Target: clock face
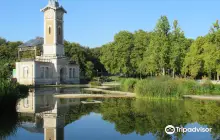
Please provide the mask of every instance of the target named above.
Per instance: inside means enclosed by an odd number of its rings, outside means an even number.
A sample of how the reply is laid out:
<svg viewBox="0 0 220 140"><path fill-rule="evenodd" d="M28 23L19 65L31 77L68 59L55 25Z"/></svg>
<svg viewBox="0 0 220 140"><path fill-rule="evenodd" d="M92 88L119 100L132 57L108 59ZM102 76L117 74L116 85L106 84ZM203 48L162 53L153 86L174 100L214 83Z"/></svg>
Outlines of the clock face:
<svg viewBox="0 0 220 140"><path fill-rule="evenodd" d="M52 10L48 10L50 11L47 11L46 15L45 13L46 18L50 19L54 17L54 12Z"/></svg>

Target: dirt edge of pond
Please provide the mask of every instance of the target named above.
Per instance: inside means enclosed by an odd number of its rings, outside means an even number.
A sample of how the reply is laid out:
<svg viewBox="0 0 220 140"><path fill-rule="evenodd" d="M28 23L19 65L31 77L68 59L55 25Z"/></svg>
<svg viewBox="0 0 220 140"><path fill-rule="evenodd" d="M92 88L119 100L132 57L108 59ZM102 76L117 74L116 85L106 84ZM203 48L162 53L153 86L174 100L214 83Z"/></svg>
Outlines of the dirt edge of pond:
<svg viewBox="0 0 220 140"><path fill-rule="evenodd" d="M219 100L220 102L220 96L218 95L183 95L183 98L198 99L201 100Z"/></svg>

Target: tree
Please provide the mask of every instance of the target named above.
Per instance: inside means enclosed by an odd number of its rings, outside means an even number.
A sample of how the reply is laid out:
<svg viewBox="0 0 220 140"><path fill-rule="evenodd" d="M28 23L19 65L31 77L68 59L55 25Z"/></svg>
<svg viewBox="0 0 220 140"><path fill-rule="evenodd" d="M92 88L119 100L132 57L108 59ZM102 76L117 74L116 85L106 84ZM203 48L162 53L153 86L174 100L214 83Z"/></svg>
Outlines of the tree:
<svg viewBox="0 0 220 140"><path fill-rule="evenodd" d="M121 73L127 76L134 73L134 72L131 65L130 59L131 53L133 46L133 34L127 31L121 31L115 35L114 40L115 50L115 54L117 65L117 72L120 73Z"/></svg>
<svg viewBox="0 0 220 140"><path fill-rule="evenodd" d="M218 53L217 50L216 44L212 44L212 43L207 42L202 46L204 51L202 55L202 56L204 63L204 69L208 74L210 80L211 78L211 76L212 72L216 71L217 64L217 60L215 60L220 58L218 57L219 58L215 57L219 55L216 54Z"/></svg>
<svg viewBox="0 0 220 140"><path fill-rule="evenodd" d="M143 62L144 53L148 47L149 46L150 34L151 33L148 33L142 30L138 30L137 32L136 30L133 36L134 38L134 46L132 47L131 54L131 65L133 70L135 74L143 72L142 71L141 69L144 67L141 64L142 60ZM137 69L140 67L140 70Z"/></svg>
<svg viewBox="0 0 220 140"><path fill-rule="evenodd" d="M139 69L140 73L147 75L149 74L153 75L153 73L158 73L159 66L158 61L159 56L157 43L156 41L157 35L154 31L152 34L151 32L150 42L149 46L144 53L144 57L143 60L139 66L138 71Z"/></svg>
<svg viewBox="0 0 220 140"><path fill-rule="evenodd" d="M0 37L0 46L1 46L7 43L6 39Z"/></svg>
<svg viewBox="0 0 220 140"><path fill-rule="evenodd" d="M170 68L171 68L173 73L173 77L175 77L175 75L177 72L180 73L186 53L187 49L187 44L186 39L183 32L179 26L177 20L174 20L173 25L173 30L170 36L171 43L170 54Z"/></svg>
<svg viewBox="0 0 220 140"><path fill-rule="evenodd" d="M101 47L96 47L98 48L94 48L90 49L91 54L91 58L90 59L94 65L94 69L97 70L102 73L105 72L106 72L106 70L103 64L102 65L100 58L101 60Z"/></svg>
<svg viewBox="0 0 220 140"><path fill-rule="evenodd" d="M91 79L92 79L94 75L93 74L94 69L94 65L91 61L87 61L85 67L85 74L86 78Z"/></svg>
<svg viewBox="0 0 220 140"><path fill-rule="evenodd" d="M182 72L185 76L188 73L190 75L194 78L200 73L204 72L204 62L202 57L203 57L202 55L203 51L204 51L202 47L205 43L206 41L204 37L198 37L192 44L189 51L186 55L185 59L184 60L183 69L182 67Z"/></svg>
<svg viewBox="0 0 220 140"><path fill-rule="evenodd" d="M115 56L116 55L115 50L115 46L113 42L106 44L101 47L101 55L100 59L102 64L104 65L106 70L110 73L113 74L117 74L118 72L117 64L117 60Z"/></svg>
<svg viewBox="0 0 220 140"><path fill-rule="evenodd" d="M161 17L158 21L155 28L155 35L151 40L151 41L150 45L156 49L158 53L158 59L159 69L163 70L162 71L162 74L165 75L166 68L168 67L169 61L170 44L169 35L170 27L168 19L166 16L161 16Z"/></svg>

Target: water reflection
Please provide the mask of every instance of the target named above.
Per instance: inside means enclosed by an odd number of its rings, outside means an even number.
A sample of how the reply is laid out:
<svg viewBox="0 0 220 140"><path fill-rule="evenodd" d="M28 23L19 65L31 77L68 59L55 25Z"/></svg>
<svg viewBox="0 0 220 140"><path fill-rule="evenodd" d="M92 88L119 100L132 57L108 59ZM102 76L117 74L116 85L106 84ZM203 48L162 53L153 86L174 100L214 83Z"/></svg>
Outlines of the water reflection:
<svg viewBox="0 0 220 140"><path fill-rule="evenodd" d="M201 139L199 138L208 139L218 139L220 135L220 102L208 101L180 100L182 101L153 100L131 99L102 99L103 103L101 104L82 104L81 101L87 99L64 99L54 98L55 93L63 94L68 93L80 93L80 89L75 88L73 89L63 89L54 88L50 89L34 89L30 92L28 97L19 101L17 105L17 110L19 113L19 119L17 124L22 128L31 133L39 133L44 135L44 140L64 140L67 135L74 139L80 139L85 135L95 140L97 134L100 139L112 140L109 136L119 134L113 139L137 139L135 140L144 139ZM93 135L79 127L79 137L74 136L75 126L82 126L87 124L82 122L74 123L78 120L81 120L82 117L87 115L89 117L91 112L99 115L95 117L101 117L101 120L98 121L96 125L105 124L104 122L110 122L104 127L108 127L108 136L104 133L98 132L101 130L91 129L90 130L94 135ZM190 127L207 127L212 128L212 133L176 133L173 135L168 135L164 132L164 128L171 124L175 126ZM109 131L113 124L114 128L114 131ZM83 121L88 121L90 120L83 119ZM73 127L64 127L68 125ZM104 132L106 128L102 128ZM73 134L71 136L70 130ZM14 137L16 138L16 133Z"/></svg>
<svg viewBox="0 0 220 140"><path fill-rule="evenodd" d="M76 105L80 104L80 99L60 99L54 98L54 94L59 93L59 94L72 92L70 93L80 92L80 89L66 89L52 88L48 89L48 88L44 89L40 88L42 89L34 89L30 92L28 97L19 101L17 105L17 112L21 113L21 117L22 123L21 127L30 132L40 133L44 133L44 139L47 140L64 140L65 115L68 111L70 106ZM31 122L28 118L30 119L31 117Z"/></svg>

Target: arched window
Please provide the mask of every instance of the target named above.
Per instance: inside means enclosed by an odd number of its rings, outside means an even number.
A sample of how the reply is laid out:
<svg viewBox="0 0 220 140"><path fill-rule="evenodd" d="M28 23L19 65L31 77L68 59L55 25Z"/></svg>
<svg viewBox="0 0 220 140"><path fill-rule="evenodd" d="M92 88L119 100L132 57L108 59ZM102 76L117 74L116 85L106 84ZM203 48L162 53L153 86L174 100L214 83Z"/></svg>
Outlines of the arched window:
<svg viewBox="0 0 220 140"><path fill-rule="evenodd" d="M29 106L29 102L28 98L25 98L23 101L24 108L28 108Z"/></svg>
<svg viewBox="0 0 220 140"><path fill-rule="evenodd" d="M75 69L73 67L72 76L74 79L75 77Z"/></svg>
<svg viewBox="0 0 220 140"><path fill-rule="evenodd" d="M58 30L58 34L61 35L61 27L59 25Z"/></svg>
<svg viewBox="0 0 220 140"><path fill-rule="evenodd" d="M49 36L51 33L51 28L50 25L48 31L49 29Z"/></svg>
<svg viewBox="0 0 220 140"><path fill-rule="evenodd" d="M41 67L41 78L44 78L44 67Z"/></svg>
<svg viewBox="0 0 220 140"><path fill-rule="evenodd" d="M69 68L69 78L72 78L72 68Z"/></svg>
<svg viewBox="0 0 220 140"><path fill-rule="evenodd" d="M23 70L23 78L27 78L28 76L28 67L24 67Z"/></svg>
<svg viewBox="0 0 220 140"><path fill-rule="evenodd" d="M49 68L47 66L45 69L45 78L49 78Z"/></svg>

